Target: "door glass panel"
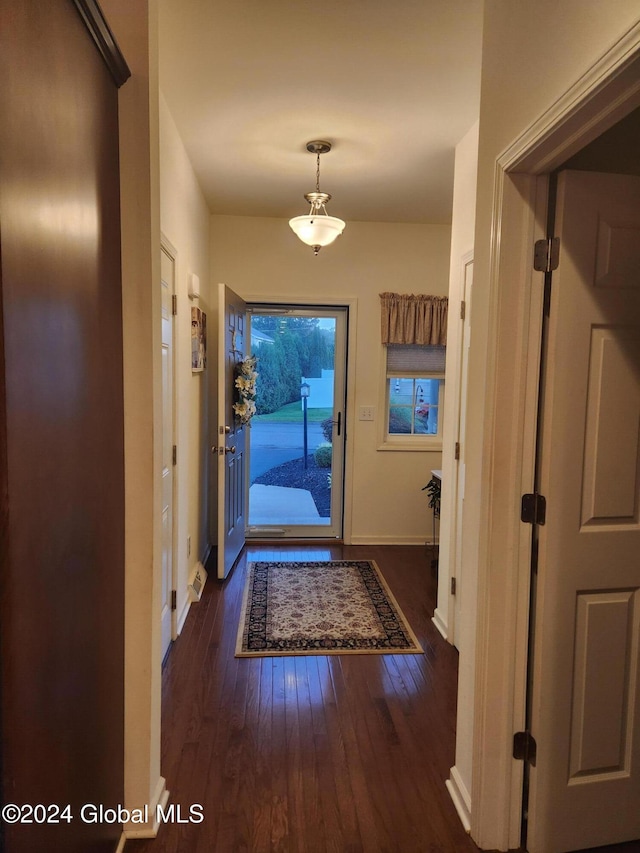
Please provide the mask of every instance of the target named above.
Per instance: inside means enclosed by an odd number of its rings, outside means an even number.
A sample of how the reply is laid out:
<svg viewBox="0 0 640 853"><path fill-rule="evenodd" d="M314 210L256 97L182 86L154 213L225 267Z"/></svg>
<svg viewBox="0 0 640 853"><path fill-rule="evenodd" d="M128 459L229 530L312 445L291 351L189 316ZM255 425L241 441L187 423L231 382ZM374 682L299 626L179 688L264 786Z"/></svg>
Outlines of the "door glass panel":
<svg viewBox="0 0 640 853"><path fill-rule="evenodd" d="M256 412L248 432L249 449L248 535L341 536L344 394L346 309L263 308L253 305L250 316L251 353L257 357Z"/></svg>

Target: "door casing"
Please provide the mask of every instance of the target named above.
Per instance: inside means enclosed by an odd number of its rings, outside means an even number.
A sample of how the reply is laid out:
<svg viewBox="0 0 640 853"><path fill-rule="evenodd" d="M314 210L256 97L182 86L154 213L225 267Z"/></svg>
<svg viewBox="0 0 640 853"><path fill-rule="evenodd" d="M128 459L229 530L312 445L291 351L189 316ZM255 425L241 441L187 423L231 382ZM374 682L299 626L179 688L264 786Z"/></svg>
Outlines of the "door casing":
<svg viewBox="0 0 640 853"><path fill-rule="evenodd" d="M355 426L355 407L353 403L353 390L355 386L355 359L347 357L346 376L345 427L347 439L344 449L344 483L343 528L342 541L346 544L351 544L352 538L353 494L353 454L348 437L354 434ZM249 293L245 297L246 302L276 309L282 305L295 305L303 307L313 307L319 304L318 298L294 294L275 294L267 298L262 294ZM356 350L357 339L357 317L358 301L357 297L329 297L322 298L321 305L328 307L346 307L348 311L346 336L350 353Z"/></svg>
<svg viewBox="0 0 640 853"><path fill-rule="evenodd" d="M333 477L331 489L331 525L292 525L285 519L274 526L285 539L308 538L343 540L344 484L344 453L346 445L346 429L347 399L348 328L349 314L348 307L344 305L329 305L323 304L301 305L291 301L275 305L261 301L256 303L248 303L248 327L249 339L251 334L251 320L253 316L269 315L272 310L275 315L312 316L320 317L332 311L336 320L334 365L342 364L335 372L333 418L339 411L340 435L340 445L334 440L333 462L330 471L339 472L341 493L335 491L336 476ZM259 539L265 535L269 536L268 525L259 525L257 529L252 529L250 523L250 464L246 470L246 500L247 538ZM250 448L251 436L249 432L247 444ZM334 437L337 432L334 425Z"/></svg>
<svg viewBox="0 0 640 853"><path fill-rule="evenodd" d="M473 719L472 770L473 805L468 816L472 838L482 848L508 849L519 846L522 809L523 764L512 757L513 733L525 727L529 607L531 529L520 521L519 495L531 490L534 472L542 284L531 263L533 242L543 237L549 173L639 105L640 32L635 29L622 39L496 160L493 221L489 274L490 326L501 334L489 337L485 431L483 458L487 475L485 495L481 510L481 526L486 532L479 553L476 583L478 592L475 666L470 668L470 677L475 680L473 707L468 710ZM509 455L507 464L494 465L493 448ZM456 801L457 792L451 792L460 813L463 809Z"/></svg>
<svg viewBox="0 0 640 853"><path fill-rule="evenodd" d="M176 337L177 326L173 312L170 319L172 329L171 336L172 343L171 364L171 384L170 399L164 399L164 386L162 403L163 419L164 424L166 406L170 406L171 436L171 444L177 447L176 426L176 381L175 358L177 343ZM168 580L170 585L170 590L176 590L177 556L176 552L177 530L177 499L178 495L177 482L177 468L175 464L172 469L171 502L171 567ZM172 280L169 284L171 298L175 297L175 277L177 265L177 251L163 234L161 240L161 251L170 259L172 266ZM177 636L177 612L174 608L170 614L170 639L174 640ZM162 657L164 658L169 647L165 648L163 640ZM164 589L165 579L163 576L162 583ZM165 440L163 435L163 446Z"/></svg>

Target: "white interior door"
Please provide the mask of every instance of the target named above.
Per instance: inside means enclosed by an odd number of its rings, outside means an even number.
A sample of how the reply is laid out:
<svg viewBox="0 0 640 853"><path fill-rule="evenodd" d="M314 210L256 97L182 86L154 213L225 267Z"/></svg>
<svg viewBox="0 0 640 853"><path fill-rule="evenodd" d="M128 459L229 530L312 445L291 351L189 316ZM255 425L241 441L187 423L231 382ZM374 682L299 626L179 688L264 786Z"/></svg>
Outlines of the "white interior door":
<svg viewBox="0 0 640 853"><path fill-rule="evenodd" d="M234 416L233 405L235 398L235 366L246 355L246 304L243 299L223 284L219 284L218 372L218 442L216 448L218 459L218 502L217 537L218 577L222 579L228 575L245 542L246 470L245 440L247 427L240 424Z"/></svg>
<svg viewBox="0 0 640 853"><path fill-rule="evenodd" d="M468 382L468 369L471 332L471 306L473 275L473 260L469 259L464 266L463 303L464 309L460 371L458 433L458 454L455 487L456 491L455 510L455 551L453 563L453 575L456 579L453 618L450 625L452 641L460 650L463 643L460 635L464 633L462 619L466 596L463 581L462 534L463 528L466 460L466 444L465 440Z"/></svg>
<svg viewBox="0 0 640 853"><path fill-rule="evenodd" d="M173 303L175 275L175 261L163 245L161 252L161 333L162 359L162 514L161 518L162 540L161 609L161 650L163 659L168 649L174 632L172 602L174 550L174 418L174 345L173 336L174 326Z"/></svg>
<svg viewBox="0 0 640 853"><path fill-rule="evenodd" d="M537 762L530 772L528 850L532 853L556 853L640 838L640 705L639 700L640 576L640 177L566 171L559 176L555 231L561 240L559 268L553 273L543 398L540 474L541 492L547 499L547 523L539 528L538 588L535 611L532 712L531 729L537 743Z"/></svg>

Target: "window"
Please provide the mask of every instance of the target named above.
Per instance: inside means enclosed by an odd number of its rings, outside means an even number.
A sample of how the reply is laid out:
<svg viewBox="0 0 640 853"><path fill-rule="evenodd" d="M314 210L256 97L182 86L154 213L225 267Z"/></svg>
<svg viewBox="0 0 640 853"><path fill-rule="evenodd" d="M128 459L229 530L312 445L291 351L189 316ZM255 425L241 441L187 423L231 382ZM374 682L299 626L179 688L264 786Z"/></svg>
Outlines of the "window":
<svg viewBox="0 0 640 853"><path fill-rule="evenodd" d="M444 383L441 379L421 377L416 378L406 377L390 377L388 381L388 435L438 435L440 402L441 389Z"/></svg>
<svg viewBox="0 0 640 853"><path fill-rule="evenodd" d="M444 390L445 346L388 345L386 364L385 413L386 424L383 439L384 449L423 449L441 445L441 418Z"/></svg>

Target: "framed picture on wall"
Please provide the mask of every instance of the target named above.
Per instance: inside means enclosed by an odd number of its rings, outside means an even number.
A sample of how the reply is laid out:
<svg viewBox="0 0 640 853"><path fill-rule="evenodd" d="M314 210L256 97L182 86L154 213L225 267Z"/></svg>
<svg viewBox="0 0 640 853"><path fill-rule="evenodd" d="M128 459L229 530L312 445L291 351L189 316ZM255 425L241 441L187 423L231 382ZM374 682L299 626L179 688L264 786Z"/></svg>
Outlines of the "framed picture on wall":
<svg viewBox="0 0 640 853"><path fill-rule="evenodd" d="M191 350L192 372L202 372L206 366L206 314L197 307L191 307Z"/></svg>

